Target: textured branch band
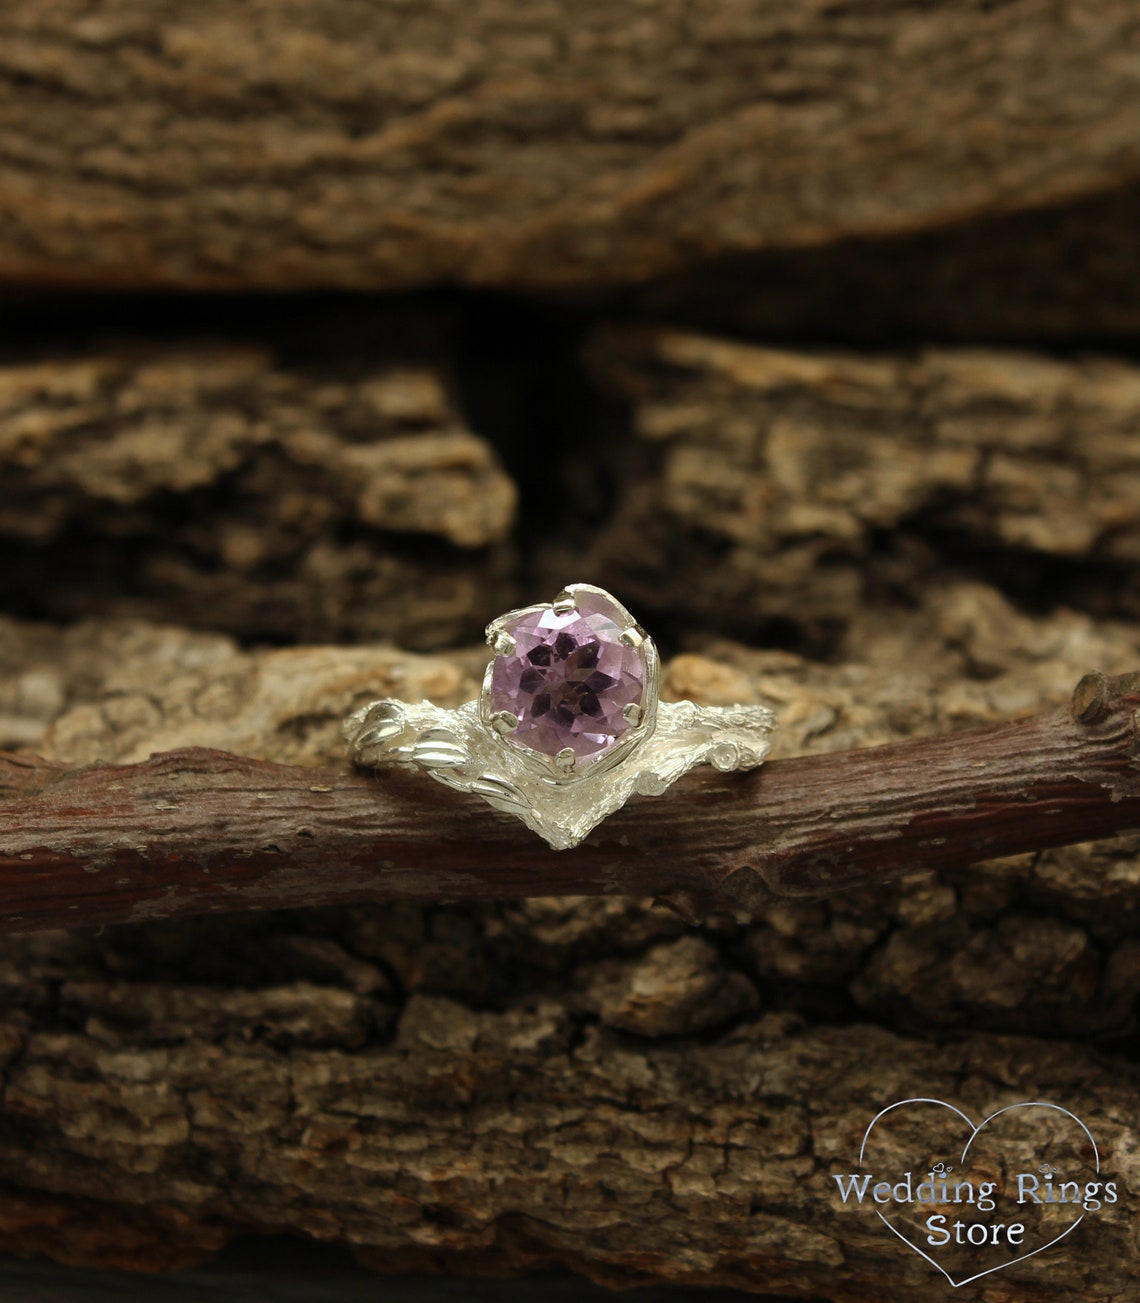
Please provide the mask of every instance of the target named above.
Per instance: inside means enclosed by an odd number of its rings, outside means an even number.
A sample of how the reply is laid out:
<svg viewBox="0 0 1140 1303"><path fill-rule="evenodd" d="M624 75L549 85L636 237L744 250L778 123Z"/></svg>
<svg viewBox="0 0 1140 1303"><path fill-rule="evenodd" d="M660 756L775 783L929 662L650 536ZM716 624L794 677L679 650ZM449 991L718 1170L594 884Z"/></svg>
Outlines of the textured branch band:
<svg viewBox="0 0 1140 1303"><path fill-rule="evenodd" d="M655 730L622 765L586 775L574 784L556 784L527 766L524 760L496 744L480 717L479 702L472 701L456 710L446 710L425 702L416 705L384 700L357 711L345 724L350 756L355 764L370 768L390 763L428 770L433 778L451 788L482 798L496 810L515 815L557 850L575 847L601 820L623 806L631 795L660 796L678 779L700 764L710 764L722 771L755 768L769 751L767 736L776 718L763 707L702 707L689 702L658 704Z"/></svg>

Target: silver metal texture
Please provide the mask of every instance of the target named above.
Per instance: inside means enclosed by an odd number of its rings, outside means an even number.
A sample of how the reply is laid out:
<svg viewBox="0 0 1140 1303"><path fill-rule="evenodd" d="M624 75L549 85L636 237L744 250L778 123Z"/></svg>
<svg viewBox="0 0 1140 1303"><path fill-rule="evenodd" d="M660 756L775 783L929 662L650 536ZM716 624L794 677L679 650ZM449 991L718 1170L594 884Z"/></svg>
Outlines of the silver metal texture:
<svg viewBox="0 0 1140 1303"><path fill-rule="evenodd" d="M723 771L755 769L770 751L776 717L767 707L753 705L703 707L690 702L659 702L659 664L654 642L611 595L593 585L573 584L562 591L554 601L505 613L487 627L487 640L497 656L512 654L514 643L502 628L523 615L553 609L560 613L573 610L577 593L596 593L618 608L626 633L635 630L637 640L622 638L641 656L644 686L641 706L624 712L631 726L605 753L580 761L569 746L552 757L510 741L510 712L493 712L489 700L494 661L489 662L480 697L452 711L425 701L415 704L388 698L365 705L345 720L344 730L351 762L366 769L394 765L424 770L440 783L480 797L495 809L516 816L557 850L578 845L605 817L622 807L631 795L660 796L681 776L705 762Z"/></svg>

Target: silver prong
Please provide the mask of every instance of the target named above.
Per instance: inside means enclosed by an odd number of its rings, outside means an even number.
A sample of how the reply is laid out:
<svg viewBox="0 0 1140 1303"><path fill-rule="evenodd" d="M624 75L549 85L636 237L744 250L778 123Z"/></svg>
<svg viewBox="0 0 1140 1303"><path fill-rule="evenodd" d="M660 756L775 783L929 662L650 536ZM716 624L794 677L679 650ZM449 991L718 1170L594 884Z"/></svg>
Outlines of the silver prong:
<svg viewBox="0 0 1140 1303"><path fill-rule="evenodd" d="M561 774L568 775L574 772L576 761L575 753L571 747L565 747L554 756L556 767Z"/></svg>
<svg viewBox="0 0 1140 1303"><path fill-rule="evenodd" d="M623 716L630 725L635 727L640 724L643 716L643 709L641 705L637 703L629 703L624 707L622 712Z"/></svg>
<svg viewBox="0 0 1140 1303"><path fill-rule="evenodd" d="M576 602L572 595L566 590L562 590L555 598L551 605L555 614L568 614L576 609Z"/></svg>
<svg viewBox="0 0 1140 1303"><path fill-rule="evenodd" d="M493 643L493 648L496 654L502 656L507 656L514 652L516 645L516 641L514 637L505 632L498 632L494 638Z"/></svg>
<svg viewBox="0 0 1140 1303"><path fill-rule="evenodd" d="M491 723L496 732L502 735L506 735L518 728L519 720L515 715L507 711L499 711L492 716Z"/></svg>
<svg viewBox="0 0 1140 1303"><path fill-rule="evenodd" d="M619 641L628 646L634 649L638 649L644 642L647 636L646 631L639 625L633 625L622 631L619 637Z"/></svg>

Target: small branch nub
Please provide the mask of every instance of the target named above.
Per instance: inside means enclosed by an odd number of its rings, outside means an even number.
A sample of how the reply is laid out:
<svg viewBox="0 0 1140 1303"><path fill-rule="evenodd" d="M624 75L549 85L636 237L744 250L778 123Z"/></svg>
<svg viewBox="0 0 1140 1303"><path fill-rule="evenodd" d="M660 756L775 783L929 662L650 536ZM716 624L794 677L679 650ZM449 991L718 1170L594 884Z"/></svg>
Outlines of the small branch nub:
<svg viewBox="0 0 1140 1303"><path fill-rule="evenodd" d="M1075 720L1084 724L1094 724L1103 719L1108 713L1110 702L1110 689L1107 677L1100 670L1085 675L1078 683L1072 697L1072 713Z"/></svg>

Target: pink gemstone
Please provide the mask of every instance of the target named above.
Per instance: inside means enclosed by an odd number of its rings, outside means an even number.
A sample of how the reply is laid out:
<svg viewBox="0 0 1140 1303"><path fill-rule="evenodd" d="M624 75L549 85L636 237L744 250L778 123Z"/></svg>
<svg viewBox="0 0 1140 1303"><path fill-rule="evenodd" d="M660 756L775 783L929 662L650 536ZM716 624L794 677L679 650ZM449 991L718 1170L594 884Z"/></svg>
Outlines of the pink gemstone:
<svg viewBox="0 0 1140 1303"><path fill-rule="evenodd" d="M552 757L569 746L579 761L592 760L610 748L631 725L622 712L627 705L643 703L645 670L641 654L618 639L628 623L612 601L597 593L577 592L576 609L559 615L550 609L524 614L500 627L516 641L514 651L496 658L492 673L489 705L492 713L507 711L520 721L507 739Z"/></svg>

